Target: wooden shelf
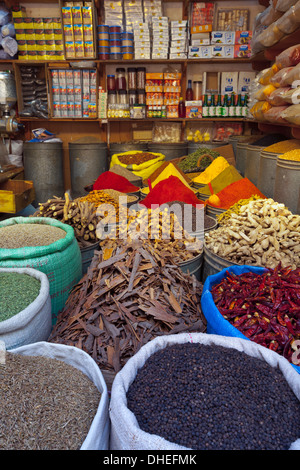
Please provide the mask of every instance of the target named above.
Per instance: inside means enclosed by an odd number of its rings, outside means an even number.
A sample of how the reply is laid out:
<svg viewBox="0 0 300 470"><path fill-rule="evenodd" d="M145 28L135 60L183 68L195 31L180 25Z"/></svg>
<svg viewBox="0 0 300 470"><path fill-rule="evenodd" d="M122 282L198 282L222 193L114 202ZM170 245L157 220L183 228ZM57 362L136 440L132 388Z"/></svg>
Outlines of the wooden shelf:
<svg viewBox="0 0 300 470"><path fill-rule="evenodd" d="M185 118L148 118L142 119L120 118L95 119L87 118L55 118L51 117L49 118L27 117L29 118L21 117L16 117L19 121L24 122L46 121L65 122L100 122L104 123L109 122L136 122L134 123L143 122L151 122L155 121L162 122L197 122L201 123L206 122L245 122L245 119L241 118Z"/></svg>
<svg viewBox="0 0 300 470"><path fill-rule="evenodd" d="M93 62L97 64L109 65L130 64L180 64L185 65L195 63L252 63L252 60L249 58L219 58L203 59L199 58L191 59L143 59L121 60L104 60L87 58L85 59L72 59L57 61L58 60L50 61L32 61L26 60L12 59L0 60L0 64L13 63L23 65L44 65L46 64L51 66L60 67L68 67L70 63L82 62L83 61L89 62Z"/></svg>
<svg viewBox="0 0 300 470"><path fill-rule="evenodd" d="M278 132L278 133L286 135L288 137L294 138L300 140L300 125L295 125L287 122L285 123L271 123L266 121L250 120L249 120L245 122L253 123L252 122L258 125L259 129L263 132L269 133L273 133Z"/></svg>

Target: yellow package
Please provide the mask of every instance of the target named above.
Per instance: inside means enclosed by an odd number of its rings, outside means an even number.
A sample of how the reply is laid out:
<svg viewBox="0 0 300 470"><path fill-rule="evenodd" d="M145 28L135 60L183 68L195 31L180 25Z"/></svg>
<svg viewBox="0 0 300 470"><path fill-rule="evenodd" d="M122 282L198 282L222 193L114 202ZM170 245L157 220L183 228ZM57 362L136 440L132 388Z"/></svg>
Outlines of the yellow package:
<svg viewBox="0 0 300 470"><path fill-rule="evenodd" d="M84 57L84 45L83 41L76 41L74 42L75 48L75 56L76 58L80 58Z"/></svg>
<svg viewBox="0 0 300 470"><path fill-rule="evenodd" d="M81 24L74 24L73 27L74 39L75 43L77 41L83 41L83 25Z"/></svg>
<svg viewBox="0 0 300 470"><path fill-rule="evenodd" d="M62 17L64 25L68 24L72 24L72 7L63 6L62 9Z"/></svg>
<svg viewBox="0 0 300 470"><path fill-rule="evenodd" d="M93 58L94 56L94 45L93 41L85 41L84 44L84 53L85 57L89 58Z"/></svg>
<svg viewBox="0 0 300 470"><path fill-rule="evenodd" d="M69 58L75 58L75 46L74 41L65 41L65 47L66 57Z"/></svg>
<svg viewBox="0 0 300 470"><path fill-rule="evenodd" d="M72 24L65 24L63 27L64 36L66 41L74 41L74 37L73 26Z"/></svg>
<svg viewBox="0 0 300 470"><path fill-rule="evenodd" d="M84 24L91 24L93 23L93 19L92 6L90 6L86 5L82 7L82 19Z"/></svg>
<svg viewBox="0 0 300 470"><path fill-rule="evenodd" d="M92 41L93 39L93 25L91 24L84 24L83 26L83 30L84 40L87 41Z"/></svg>
<svg viewBox="0 0 300 470"><path fill-rule="evenodd" d="M161 166L165 159L165 155L159 153L155 153L151 152L153 154L154 158L143 163L139 164L135 164L127 165L123 163L119 160L119 157L127 155L131 155L132 153L139 154L145 153L141 151L129 151L124 153L116 154L112 155L110 166L110 168L115 165L119 165L132 171L135 175L139 176L143 179L147 178L157 169Z"/></svg>
<svg viewBox="0 0 300 470"><path fill-rule="evenodd" d="M73 6L72 9L72 16L73 24L82 24L83 19L82 18L82 11L81 6Z"/></svg>
<svg viewBox="0 0 300 470"><path fill-rule="evenodd" d="M276 88L274 85L270 84L263 86L255 93L253 98L258 101L265 101L270 94L277 89Z"/></svg>
<svg viewBox="0 0 300 470"><path fill-rule="evenodd" d="M264 113L268 111L272 106L266 101L259 101L250 109L250 113L251 113L254 119L262 121L263 119L264 121Z"/></svg>
<svg viewBox="0 0 300 470"><path fill-rule="evenodd" d="M35 29L34 31L35 35L35 39L38 40L45 40L45 38L44 29L42 28L40 29Z"/></svg>

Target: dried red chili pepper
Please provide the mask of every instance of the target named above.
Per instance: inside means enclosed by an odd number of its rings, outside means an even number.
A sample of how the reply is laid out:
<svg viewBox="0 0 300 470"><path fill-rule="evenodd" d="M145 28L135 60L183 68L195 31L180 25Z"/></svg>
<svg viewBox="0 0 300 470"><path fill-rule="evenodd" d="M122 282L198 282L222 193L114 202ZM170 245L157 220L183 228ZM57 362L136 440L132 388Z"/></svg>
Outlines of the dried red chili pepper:
<svg viewBox="0 0 300 470"><path fill-rule="evenodd" d="M215 303L221 314L233 325L246 336L257 343L276 351L292 362L292 354L291 341L300 338L300 267L293 271L290 267L284 268L279 264L275 269L268 269L262 274L250 272L238 275L227 272L223 280L212 288L211 292Z"/></svg>

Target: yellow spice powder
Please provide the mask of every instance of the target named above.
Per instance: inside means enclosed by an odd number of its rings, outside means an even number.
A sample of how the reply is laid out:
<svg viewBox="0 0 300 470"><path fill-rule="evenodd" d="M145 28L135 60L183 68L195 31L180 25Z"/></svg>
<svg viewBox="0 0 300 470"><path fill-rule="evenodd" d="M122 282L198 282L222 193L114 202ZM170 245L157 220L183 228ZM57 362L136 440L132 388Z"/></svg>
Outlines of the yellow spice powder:
<svg viewBox="0 0 300 470"><path fill-rule="evenodd" d="M278 158L286 160L300 161L300 149L296 149L287 152L282 155L281 154Z"/></svg>
<svg viewBox="0 0 300 470"><path fill-rule="evenodd" d="M268 147L267 147L263 150L268 152L275 153L283 153L281 154L288 152L292 150L296 150L296 149L300 150L300 140L292 139L290 139L273 144Z"/></svg>
<svg viewBox="0 0 300 470"><path fill-rule="evenodd" d="M209 183L224 170L229 166L229 164L225 158L221 156L213 160L211 164L208 166L204 172L200 173L201 174L192 180L197 183L207 184Z"/></svg>

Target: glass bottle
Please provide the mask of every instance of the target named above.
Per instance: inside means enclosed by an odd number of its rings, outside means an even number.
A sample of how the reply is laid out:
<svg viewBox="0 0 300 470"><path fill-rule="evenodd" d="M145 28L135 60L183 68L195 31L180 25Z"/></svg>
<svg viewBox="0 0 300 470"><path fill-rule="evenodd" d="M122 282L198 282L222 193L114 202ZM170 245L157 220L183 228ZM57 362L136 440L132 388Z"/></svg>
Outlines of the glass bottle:
<svg viewBox="0 0 300 470"><path fill-rule="evenodd" d="M209 108L209 117L216 117L216 107L215 100L215 96L212 92L211 99L211 104Z"/></svg>
<svg viewBox="0 0 300 470"><path fill-rule="evenodd" d="M205 93L204 98L202 110L202 116L203 118L207 118L209 115L209 110L208 95L206 94Z"/></svg>
<svg viewBox="0 0 300 470"><path fill-rule="evenodd" d="M235 95L233 94L231 94L230 97L229 113L229 117L236 117L236 113L235 109L236 111L235 100Z"/></svg>
<svg viewBox="0 0 300 470"><path fill-rule="evenodd" d="M186 90L186 101L193 101L193 93L192 84L192 80L188 80L188 86Z"/></svg>
<svg viewBox="0 0 300 470"><path fill-rule="evenodd" d="M116 87L117 91L124 90L128 89L127 88L125 72L125 69L123 68L117 68L116 71Z"/></svg>
<svg viewBox="0 0 300 470"><path fill-rule="evenodd" d="M226 116L227 118L229 113L228 110L228 96L226 93L224 96L222 108L222 117L226 118Z"/></svg>
<svg viewBox="0 0 300 470"><path fill-rule="evenodd" d="M222 117L222 101L220 93L217 98L216 107L216 117Z"/></svg>
<svg viewBox="0 0 300 470"><path fill-rule="evenodd" d="M186 111L185 102L183 101L183 97L180 97L180 98L178 106L178 117L181 118L185 118L186 116Z"/></svg>
<svg viewBox="0 0 300 470"><path fill-rule="evenodd" d="M240 93L238 96L236 108L236 117L242 117L242 107L243 107L242 103L242 99Z"/></svg>

